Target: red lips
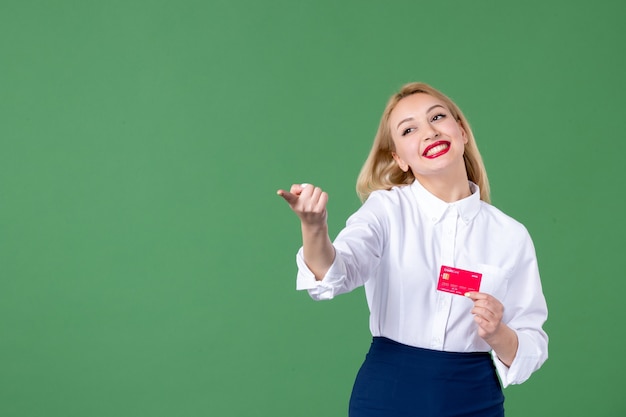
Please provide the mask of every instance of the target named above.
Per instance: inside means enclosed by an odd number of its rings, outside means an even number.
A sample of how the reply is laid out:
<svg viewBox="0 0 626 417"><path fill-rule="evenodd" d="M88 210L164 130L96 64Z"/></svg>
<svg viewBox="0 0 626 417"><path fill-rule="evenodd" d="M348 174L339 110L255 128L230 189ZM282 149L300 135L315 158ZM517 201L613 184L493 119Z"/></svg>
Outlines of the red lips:
<svg viewBox="0 0 626 417"><path fill-rule="evenodd" d="M422 156L427 158L432 159L436 158L448 152L450 148L450 141L437 141L426 148L423 153ZM430 156L429 153L434 150L434 152Z"/></svg>

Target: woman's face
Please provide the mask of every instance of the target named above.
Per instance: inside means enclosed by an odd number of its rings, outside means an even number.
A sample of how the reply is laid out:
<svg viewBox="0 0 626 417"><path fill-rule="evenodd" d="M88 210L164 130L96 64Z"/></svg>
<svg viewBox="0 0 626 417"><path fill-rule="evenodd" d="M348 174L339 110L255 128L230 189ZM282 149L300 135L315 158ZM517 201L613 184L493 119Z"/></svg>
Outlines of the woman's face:
<svg viewBox="0 0 626 417"><path fill-rule="evenodd" d="M459 123L453 116L443 101L424 93L416 93L401 99L391 113L389 119L389 124L393 141L396 149L392 154L399 167L405 172L410 169L415 177L419 179L424 176L441 175L461 169L465 172L465 168L463 158L464 146L467 141L466 133Z"/></svg>

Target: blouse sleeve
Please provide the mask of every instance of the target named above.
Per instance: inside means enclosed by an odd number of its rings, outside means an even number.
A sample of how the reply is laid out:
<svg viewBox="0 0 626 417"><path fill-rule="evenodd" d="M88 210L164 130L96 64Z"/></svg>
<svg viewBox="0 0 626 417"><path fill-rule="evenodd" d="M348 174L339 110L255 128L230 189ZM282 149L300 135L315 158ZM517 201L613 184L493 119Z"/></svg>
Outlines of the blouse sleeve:
<svg viewBox="0 0 626 417"><path fill-rule="evenodd" d="M329 300L340 294L348 292L364 284L372 275L379 265L384 243L386 231L380 213L384 211L383 201L375 191L368 199L359 210L348 219L345 227L334 240L335 256L333 263L322 280L317 281L304 260L302 247L298 252L296 258L298 269L296 285L297 290L307 290L311 297L316 300Z"/></svg>
<svg viewBox="0 0 626 417"><path fill-rule="evenodd" d="M518 349L515 357L510 367L501 362L493 352L494 361L504 387L513 384L520 384L529 378L532 373L541 367L548 357L548 337L542 327L547 318L547 307L541 284L534 247L530 237L524 228L525 233L524 240L520 246L521 250L519 260L509 279L509 287L504 305L505 309L503 321L518 334Z"/></svg>

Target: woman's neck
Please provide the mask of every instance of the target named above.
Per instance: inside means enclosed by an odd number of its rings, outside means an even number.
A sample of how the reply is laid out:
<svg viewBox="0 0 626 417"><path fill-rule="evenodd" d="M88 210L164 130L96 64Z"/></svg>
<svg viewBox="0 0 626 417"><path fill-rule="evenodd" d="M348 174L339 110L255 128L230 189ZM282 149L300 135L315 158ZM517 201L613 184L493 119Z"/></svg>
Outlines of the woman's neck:
<svg viewBox="0 0 626 417"><path fill-rule="evenodd" d="M450 203L461 200L470 196L471 192L467 175L464 171L463 175L457 175L453 178L449 178L442 176L422 176L416 178L422 186L432 194L443 201Z"/></svg>

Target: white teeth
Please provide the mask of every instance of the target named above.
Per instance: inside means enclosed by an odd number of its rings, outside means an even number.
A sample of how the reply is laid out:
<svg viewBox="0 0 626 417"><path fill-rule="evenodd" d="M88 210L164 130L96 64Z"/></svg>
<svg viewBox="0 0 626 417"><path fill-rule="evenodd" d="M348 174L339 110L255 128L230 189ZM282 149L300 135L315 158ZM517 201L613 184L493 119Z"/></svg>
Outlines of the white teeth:
<svg viewBox="0 0 626 417"><path fill-rule="evenodd" d="M448 148L448 145L446 144L440 144L442 145L435 146L435 147L430 149L427 153L426 156L430 156L442 151Z"/></svg>

